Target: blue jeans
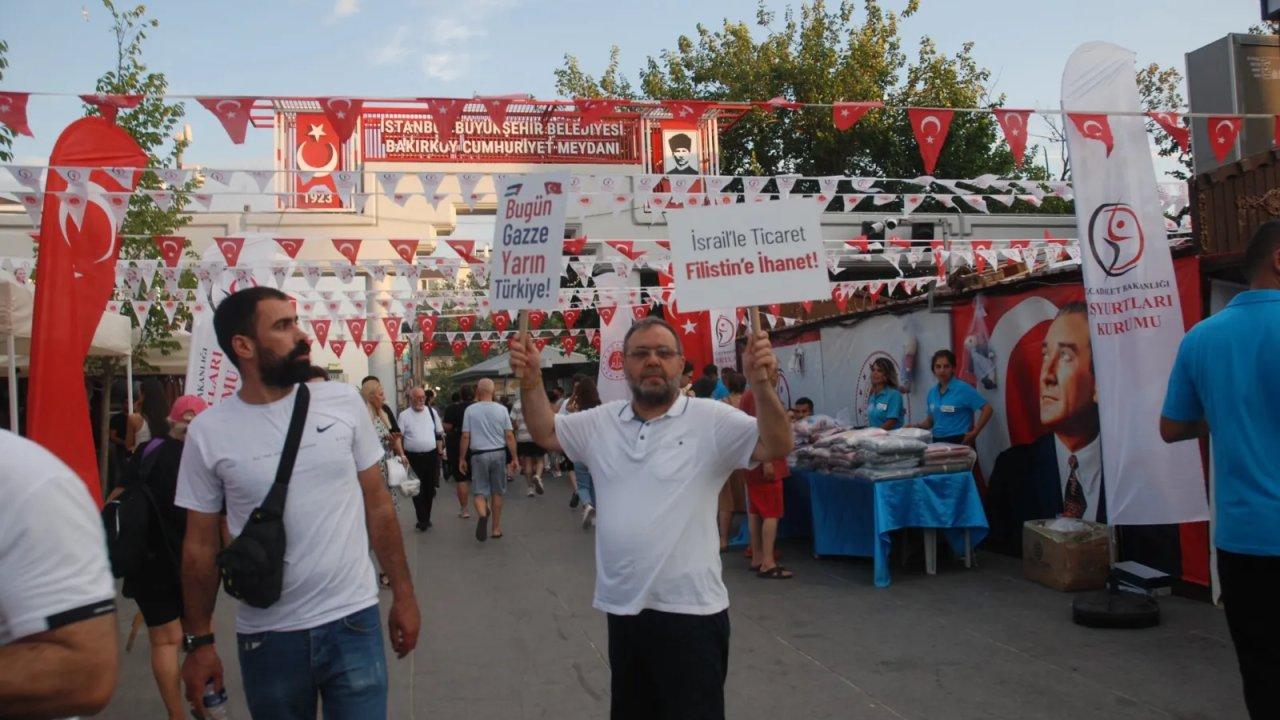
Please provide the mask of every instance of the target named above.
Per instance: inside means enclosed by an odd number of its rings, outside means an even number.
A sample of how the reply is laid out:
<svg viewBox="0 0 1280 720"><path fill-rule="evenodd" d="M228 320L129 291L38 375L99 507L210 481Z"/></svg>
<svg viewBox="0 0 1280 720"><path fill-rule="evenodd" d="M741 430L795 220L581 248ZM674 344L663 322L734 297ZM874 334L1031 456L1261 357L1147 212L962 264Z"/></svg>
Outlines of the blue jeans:
<svg viewBox="0 0 1280 720"><path fill-rule="evenodd" d="M595 507L596 503L593 480L588 468L585 464L575 461L573 465L578 491L578 496L583 503Z"/></svg>
<svg viewBox="0 0 1280 720"><path fill-rule="evenodd" d="M275 720L315 720L317 713L317 696L322 700L326 720L348 718L386 718L388 682L378 605L373 606L315 628L297 631L237 634L242 680L250 713L255 718L271 718Z"/></svg>

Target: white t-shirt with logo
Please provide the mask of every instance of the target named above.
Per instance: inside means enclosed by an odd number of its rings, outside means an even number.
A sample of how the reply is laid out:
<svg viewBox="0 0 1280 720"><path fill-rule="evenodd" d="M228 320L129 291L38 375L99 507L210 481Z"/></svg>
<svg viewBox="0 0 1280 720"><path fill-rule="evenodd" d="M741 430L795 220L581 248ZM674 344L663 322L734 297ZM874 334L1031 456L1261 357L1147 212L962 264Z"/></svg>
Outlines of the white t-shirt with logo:
<svg viewBox="0 0 1280 720"><path fill-rule="evenodd" d="M0 647L18 639L114 611L115 587L108 564L103 526L92 499L82 480L58 458L36 443L0 429L0 552Z"/></svg>
<svg viewBox="0 0 1280 720"><path fill-rule="evenodd" d="M375 465L384 454L363 401L353 388L340 382L309 384L310 405L285 504L284 520L287 540L282 595L271 607L260 609L241 603L236 624L238 633L303 630L319 626L378 603L374 566L370 559L363 496L356 473ZM266 404L249 404L233 395L196 417L189 427L177 483L176 505L201 512L218 513L225 502L230 533L238 536L252 511L263 502L274 480L294 406L295 389L282 399Z"/></svg>
<svg viewBox="0 0 1280 720"><path fill-rule="evenodd" d="M758 437L757 420L724 403L681 396L664 415L644 423L634 415L629 401L614 401L595 408L554 418L557 438L567 455L590 466L597 500L595 608L612 614L635 615L645 609L706 616L728 608L728 595L722 580L716 513L719 491L733 470L750 467Z"/></svg>

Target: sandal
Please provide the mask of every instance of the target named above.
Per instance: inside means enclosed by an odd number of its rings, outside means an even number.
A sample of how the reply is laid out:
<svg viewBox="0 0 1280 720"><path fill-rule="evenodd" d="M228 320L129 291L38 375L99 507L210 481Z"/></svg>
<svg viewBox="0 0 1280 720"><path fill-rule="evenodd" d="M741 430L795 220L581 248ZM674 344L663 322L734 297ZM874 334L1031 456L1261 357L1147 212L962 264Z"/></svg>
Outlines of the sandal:
<svg viewBox="0 0 1280 720"><path fill-rule="evenodd" d="M494 540L502 538L504 534L500 532L490 535L490 539L494 539Z"/></svg>
<svg viewBox="0 0 1280 720"><path fill-rule="evenodd" d="M781 580L790 579L794 576L790 571L780 565L776 565L768 570L762 570L757 572L757 577L764 579L774 579Z"/></svg>

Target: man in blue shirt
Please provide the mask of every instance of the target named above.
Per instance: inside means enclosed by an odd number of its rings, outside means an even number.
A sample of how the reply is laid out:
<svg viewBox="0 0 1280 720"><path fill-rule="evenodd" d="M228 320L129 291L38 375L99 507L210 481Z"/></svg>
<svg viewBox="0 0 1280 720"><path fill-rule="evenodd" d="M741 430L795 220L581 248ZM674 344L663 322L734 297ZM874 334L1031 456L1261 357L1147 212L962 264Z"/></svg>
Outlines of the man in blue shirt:
<svg viewBox="0 0 1280 720"><path fill-rule="evenodd" d="M1280 588L1280 464L1275 451L1280 432L1280 414L1273 405L1280 397L1280 376L1273 368L1280 351L1280 220L1261 225L1246 249L1242 268L1251 289L1236 296L1225 309L1195 325L1182 341L1171 375L1160 421L1161 436L1169 443L1212 435L1215 476L1215 540L1222 597L1244 683L1245 701L1252 718L1280 718L1280 691L1275 681L1280 675L1280 619L1275 612L1276 593Z"/></svg>
<svg viewBox="0 0 1280 720"><path fill-rule="evenodd" d="M944 349L936 352L932 359L932 370L939 383L929 390L927 397L927 418L916 426L932 430L934 441L973 445L977 436L987 424L993 412L989 403L969 384L954 377L956 363L955 354ZM980 413L975 424L974 413Z"/></svg>
<svg viewBox="0 0 1280 720"><path fill-rule="evenodd" d="M708 377L715 381L716 385L711 397L714 400L721 400L729 396L730 393L721 376L719 369L713 364L707 364L703 370L703 377ZM732 369L726 368L726 372Z"/></svg>

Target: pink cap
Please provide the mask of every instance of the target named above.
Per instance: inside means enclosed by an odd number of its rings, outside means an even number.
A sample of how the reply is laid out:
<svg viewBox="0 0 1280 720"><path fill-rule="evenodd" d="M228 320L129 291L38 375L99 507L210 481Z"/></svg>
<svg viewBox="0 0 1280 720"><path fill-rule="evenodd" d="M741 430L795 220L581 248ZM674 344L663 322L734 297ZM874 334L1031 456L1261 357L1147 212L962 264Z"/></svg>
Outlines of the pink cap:
<svg viewBox="0 0 1280 720"><path fill-rule="evenodd" d="M178 422L182 421L185 414L191 412L194 416L199 414L208 408L208 404L202 399L196 396L190 395L183 395L176 399L171 409L169 416L169 420L173 422Z"/></svg>

